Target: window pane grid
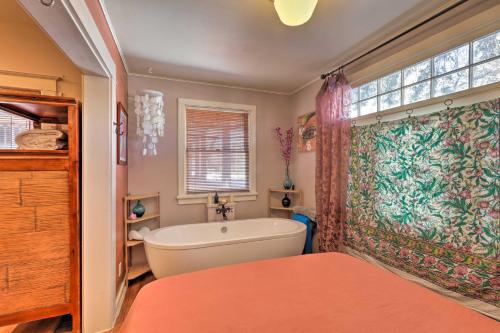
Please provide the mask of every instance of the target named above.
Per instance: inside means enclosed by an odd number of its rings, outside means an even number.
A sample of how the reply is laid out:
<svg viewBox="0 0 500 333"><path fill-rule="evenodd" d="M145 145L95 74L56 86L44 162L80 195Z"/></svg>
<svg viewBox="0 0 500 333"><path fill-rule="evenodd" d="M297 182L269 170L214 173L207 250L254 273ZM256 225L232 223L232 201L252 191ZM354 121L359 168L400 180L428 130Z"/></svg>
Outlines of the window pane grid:
<svg viewBox="0 0 500 333"><path fill-rule="evenodd" d="M397 71L393 72L355 88L352 91L352 102L350 106L351 118L374 113L436 97L444 96L449 94L500 81L500 30L465 44L463 44Z"/></svg>
<svg viewBox="0 0 500 333"><path fill-rule="evenodd" d="M33 121L10 113L5 111L0 110L0 149L17 149L17 145L15 141L17 135L25 131L33 128Z"/></svg>
<svg viewBox="0 0 500 333"><path fill-rule="evenodd" d="M500 56L500 30L482 37L475 40L471 43L472 55L471 57L472 63L476 64L482 61L485 61Z"/></svg>

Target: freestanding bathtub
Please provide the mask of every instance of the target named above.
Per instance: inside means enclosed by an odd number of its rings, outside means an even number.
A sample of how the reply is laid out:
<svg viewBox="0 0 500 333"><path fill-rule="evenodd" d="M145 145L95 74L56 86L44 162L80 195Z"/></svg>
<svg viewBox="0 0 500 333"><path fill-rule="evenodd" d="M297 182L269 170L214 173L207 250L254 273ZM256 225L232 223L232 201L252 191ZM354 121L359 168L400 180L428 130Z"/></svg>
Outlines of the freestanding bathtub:
<svg viewBox="0 0 500 333"><path fill-rule="evenodd" d="M234 221L180 225L156 229L144 237L147 259L154 275L157 278L231 264L289 256L300 255L304 248L306 233L306 225L292 220L273 218L259 218L261 219L238 220Z"/></svg>

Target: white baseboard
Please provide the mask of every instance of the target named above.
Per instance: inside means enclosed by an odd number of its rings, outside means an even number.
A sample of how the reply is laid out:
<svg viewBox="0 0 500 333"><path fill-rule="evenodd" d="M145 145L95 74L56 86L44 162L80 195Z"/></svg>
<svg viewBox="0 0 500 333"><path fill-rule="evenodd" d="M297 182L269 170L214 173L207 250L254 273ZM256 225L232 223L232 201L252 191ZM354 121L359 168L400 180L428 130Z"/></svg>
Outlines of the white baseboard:
<svg viewBox="0 0 500 333"><path fill-rule="evenodd" d="M115 313L113 323L113 327L115 327L116 323L117 320L121 312L121 310L125 297L127 289L127 282L126 278L125 278L122 283L115 301Z"/></svg>

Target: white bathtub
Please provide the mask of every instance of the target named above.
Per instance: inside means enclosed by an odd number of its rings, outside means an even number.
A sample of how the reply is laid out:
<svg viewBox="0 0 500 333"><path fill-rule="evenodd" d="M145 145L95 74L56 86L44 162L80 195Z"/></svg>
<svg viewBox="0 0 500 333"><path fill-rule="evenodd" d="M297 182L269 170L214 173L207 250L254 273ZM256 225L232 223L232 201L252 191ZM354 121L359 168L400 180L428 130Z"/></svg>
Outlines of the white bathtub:
<svg viewBox="0 0 500 333"><path fill-rule="evenodd" d="M306 226L302 223L287 219L269 218L241 220L226 222L204 223L172 226L154 230L144 238L147 258L153 273L157 278L219 266L265 259L289 256L300 255L304 248L306 233Z"/></svg>

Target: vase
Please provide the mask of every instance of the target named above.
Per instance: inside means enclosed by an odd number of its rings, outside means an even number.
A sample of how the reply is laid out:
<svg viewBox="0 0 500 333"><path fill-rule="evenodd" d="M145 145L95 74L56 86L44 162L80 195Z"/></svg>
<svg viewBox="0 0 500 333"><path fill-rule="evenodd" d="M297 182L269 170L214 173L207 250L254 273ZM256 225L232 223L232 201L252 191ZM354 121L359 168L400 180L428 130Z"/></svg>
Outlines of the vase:
<svg viewBox="0 0 500 333"><path fill-rule="evenodd" d="M290 207L291 203L290 197L289 199L287 192L286 194L285 192L285 196L282 200L282 206L286 208Z"/></svg>
<svg viewBox="0 0 500 333"><path fill-rule="evenodd" d="M139 218L141 218L144 214L146 210L145 206L142 204L140 200L138 200L136 204L132 209L132 212Z"/></svg>
<svg viewBox="0 0 500 333"><path fill-rule="evenodd" d="M284 189L289 190L294 186L292 185L294 185L289 176L289 171L287 166L285 176L285 181L284 179L283 185Z"/></svg>

